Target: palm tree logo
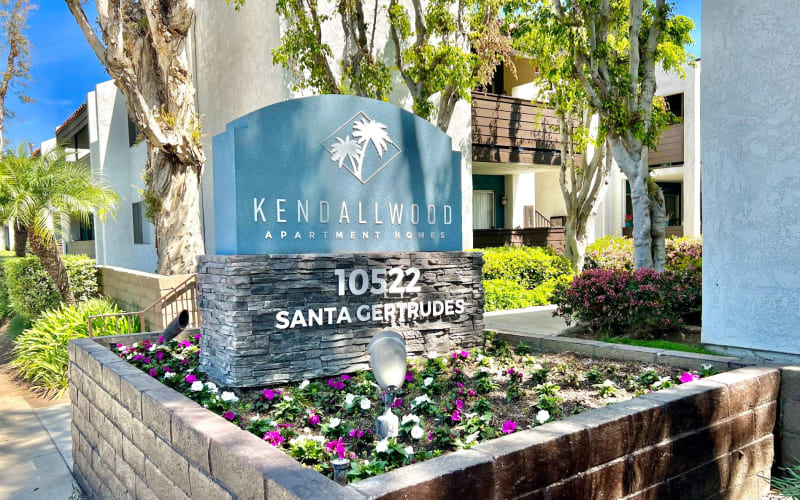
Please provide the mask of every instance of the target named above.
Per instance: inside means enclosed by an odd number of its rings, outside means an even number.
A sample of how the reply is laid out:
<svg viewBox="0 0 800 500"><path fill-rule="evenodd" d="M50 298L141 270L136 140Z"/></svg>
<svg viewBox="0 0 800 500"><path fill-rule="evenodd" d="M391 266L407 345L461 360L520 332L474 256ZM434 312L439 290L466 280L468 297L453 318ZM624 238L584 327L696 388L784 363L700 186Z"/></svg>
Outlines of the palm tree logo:
<svg viewBox="0 0 800 500"><path fill-rule="evenodd" d="M340 169L344 167L354 175L364 185L400 153L400 149L390 137L386 125L370 118L365 113L361 112L341 126L323 142L323 146L329 153L332 161L337 163ZM396 152L372 172L365 172L365 162L370 158L378 163L383 162L385 153ZM345 134L344 138L336 135L345 130L349 125L352 134ZM367 154L374 149L374 155ZM329 142L332 138L334 142Z"/></svg>

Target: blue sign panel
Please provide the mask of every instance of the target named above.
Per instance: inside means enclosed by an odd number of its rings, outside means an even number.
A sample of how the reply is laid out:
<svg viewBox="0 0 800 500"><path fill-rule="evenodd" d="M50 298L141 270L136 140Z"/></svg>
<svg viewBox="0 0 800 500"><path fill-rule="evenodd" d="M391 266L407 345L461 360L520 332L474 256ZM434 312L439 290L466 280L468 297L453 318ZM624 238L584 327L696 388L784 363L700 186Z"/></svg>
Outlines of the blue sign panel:
<svg viewBox="0 0 800 500"><path fill-rule="evenodd" d="M444 251L461 250L461 178L460 153L452 151L451 137L423 119L389 103L353 96L325 95L286 101L263 108L229 123L225 132L213 137L213 163L216 245L216 254L263 254L410 251Z"/></svg>

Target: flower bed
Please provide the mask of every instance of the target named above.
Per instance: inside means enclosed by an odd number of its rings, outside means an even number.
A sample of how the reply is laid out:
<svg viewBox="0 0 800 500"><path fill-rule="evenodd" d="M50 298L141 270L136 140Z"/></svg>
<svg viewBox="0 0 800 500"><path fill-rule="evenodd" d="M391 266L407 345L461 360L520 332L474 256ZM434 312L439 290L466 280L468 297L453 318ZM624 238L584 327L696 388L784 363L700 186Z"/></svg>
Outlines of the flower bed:
<svg viewBox="0 0 800 500"><path fill-rule="evenodd" d="M455 450L469 448L481 442L544 424L550 421L698 379L714 373L711 367L695 374L669 367L607 361L601 362L569 353L555 354L533 353L524 343L512 350L506 342L489 335L484 348L450 353L445 356L411 360L403 390L392 405L400 420L400 435L395 439L377 441L373 433L381 395L370 371L235 394L218 387L198 371L199 334L190 339L163 344L163 339L111 347L118 355L155 378L288 454L304 465L331 476L330 460L338 457L352 460L348 480L356 481Z"/></svg>

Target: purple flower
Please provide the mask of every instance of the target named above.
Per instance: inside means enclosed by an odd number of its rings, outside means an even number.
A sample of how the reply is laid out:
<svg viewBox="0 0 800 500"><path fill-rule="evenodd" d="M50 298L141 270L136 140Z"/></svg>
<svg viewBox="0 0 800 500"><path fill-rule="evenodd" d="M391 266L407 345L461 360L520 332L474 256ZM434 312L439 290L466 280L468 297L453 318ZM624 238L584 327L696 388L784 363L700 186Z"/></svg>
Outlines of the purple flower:
<svg viewBox="0 0 800 500"><path fill-rule="evenodd" d="M162 344L165 340L166 339L162 336L161 335L158 339L158 344Z"/></svg>
<svg viewBox="0 0 800 500"><path fill-rule="evenodd" d="M402 398L395 398L395 399L391 405L391 408L398 408L402 407L403 402Z"/></svg>
<svg viewBox="0 0 800 500"><path fill-rule="evenodd" d="M432 441L434 436L433 433L434 432L429 432L428 435L428 440L431 441Z"/></svg>
<svg viewBox="0 0 800 500"><path fill-rule="evenodd" d="M354 438L356 434L356 429L351 429L348 434L350 438Z"/></svg>
<svg viewBox="0 0 800 500"><path fill-rule="evenodd" d="M190 374L185 377L185 379L186 383L191 384L198 380L196 376L194 374Z"/></svg>
<svg viewBox="0 0 800 500"><path fill-rule="evenodd" d="M283 438L278 431L269 431L263 436L263 440L276 447L280 446L284 439Z"/></svg>
<svg viewBox="0 0 800 500"><path fill-rule="evenodd" d="M514 432L515 431L518 424L515 422L510 420L506 420L503 425L501 431L502 433L506 434L510 434Z"/></svg>
<svg viewBox="0 0 800 500"><path fill-rule="evenodd" d="M451 419L453 422L460 421L461 419L459 410L456 409L455 411L454 409L451 415Z"/></svg>
<svg viewBox="0 0 800 500"><path fill-rule="evenodd" d="M193 336L194 339L199 341L202 337L202 335L198 333Z"/></svg>
<svg viewBox="0 0 800 500"><path fill-rule="evenodd" d="M468 395L470 396L474 396L476 395L476 391L472 389L469 389L468 391Z"/></svg>
<svg viewBox="0 0 800 500"><path fill-rule="evenodd" d="M329 378L327 385L337 390L341 390L344 389L345 385L343 381L339 380L340 379L331 378L330 380Z"/></svg>
<svg viewBox="0 0 800 500"><path fill-rule="evenodd" d="M153 360L149 357L145 357L147 358L143 358L143 360L142 360L144 364L150 364L152 361Z"/></svg>
<svg viewBox="0 0 800 500"><path fill-rule="evenodd" d="M320 417L313 413L308 416L308 422L310 426L314 427L318 425L320 421Z"/></svg>
<svg viewBox="0 0 800 500"><path fill-rule="evenodd" d="M356 435L359 439L360 438L364 436L364 431L360 429L358 429L356 433Z"/></svg>
<svg viewBox="0 0 800 500"><path fill-rule="evenodd" d="M149 371L149 375L152 377L156 377L157 375L157 369L155 368L151 368Z"/></svg>
<svg viewBox="0 0 800 500"><path fill-rule="evenodd" d="M179 346L183 348L191 346L191 341L187 340L182 340L184 341L179 342Z"/></svg>
<svg viewBox="0 0 800 500"><path fill-rule="evenodd" d="M184 359L181 360L181 363L184 364L189 364L189 360L184 358Z"/></svg>
<svg viewBox="0 0 800 500"><path fill-rule="evenodd" d="M465 350L462 350L460 354L462 358L466 359L467 358L469 357L469 352Z"/></svg>
<svg viewBox="0 0 800 500"><path fill-rule="evenodd" d="M457 398L456 402L456 406L457 410L462 410L464 405L463 401L459 398Z"/></svg>
<svg viewBox="0 0 800 500"><path fill-rule="evenodd" d="M273 400L274 398L278 393L275 391L268 389L264 389L263 393L262 393L264 398L268 400Z"/></svg>
<svg viewBox="0 0 800 500"><path fill-rule="evenodd" d="M164 354L162 351L158 351L156 354L156 358L159 362L163 360Z"/></svg>
<svg viewBox="0 0 800 500"><path fill-rule="evenodd" d="M407 371L405 378L406 381L411 382L414 380L414 375L411 371Z"/></svg>
<svg viewBox="0 0 800 500"><path fill-rule="evenodd" d="M222 416L226 419L232 421L236 418L236 413L231 410L227 410Z"/></svg>
<svg viewBox="0 0 800 500"><path fill-rule="evenodd" d="M163 366L162 368L165 373L171 373L174 371L168 366Z"/></svg>
<svg viewBox="0 0 800 500"><path fill-rule="evenodd" d="M700 379L701 377L699 375L690 373L691 372L684 372L681 376L679 380L683 383L689 383Z"/></svg>
<svg viewBox="0 0 800 500"><path fill-rule="evenodd" d="M340 376L340 380L344 381L348 381L350 380L350 376L345 374L345 375Z"/></svg>
<svg viewBox="0 0 800 500"><path fill-rule="evenodd" d="M341 437L337 440L326 443L326 448L329 453L335 453L340 458L345 458L346 454L346 449L342 441Z"/></svg>
<svg viewBox="0 0 800 500"><path fill-rule="evenodd" d="M138 361L144 359L145 356L140 354L136 354L132 359L132 361Z"/></svg>

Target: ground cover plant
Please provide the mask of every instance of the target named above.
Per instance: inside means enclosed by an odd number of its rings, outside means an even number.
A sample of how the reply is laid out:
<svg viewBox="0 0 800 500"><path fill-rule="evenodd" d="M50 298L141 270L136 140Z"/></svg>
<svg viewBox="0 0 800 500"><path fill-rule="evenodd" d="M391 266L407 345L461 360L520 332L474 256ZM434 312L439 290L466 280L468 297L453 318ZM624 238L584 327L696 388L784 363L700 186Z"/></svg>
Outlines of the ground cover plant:
<svg viewBox="0 0 800 500"><path fill-rule="evenodd" d="M571 282L573 273L568 259L549 248L535 247L513 247L508 246L481 249L485 261L482 272L485 295L485 311L503 310L550 304L555 289Z"/></svg>
<svg viewBox="0 0 800 500"><path fill-rule="evenodd" d="M111 350L160 381L264 440L267 445L277 447L303 464L331 477L330 459L345 458L350 460L349 481L355 481L498 437L541 425L550 421L683 383L716 373L710 365L697 374L663 366L649 366L639 363L599 361L570 353L548 354L534 352L524 344L514 347L488 333L483 348L461 350L410 360L404 386L391 405L401 421L398 438L378 441L374 435L375 419L383 410L379 402L382 396L370 370L236 393L217 386L199 371L199 333L188 340L175 340L165 343L163 338L126 345L114 345Z"/></svg>

